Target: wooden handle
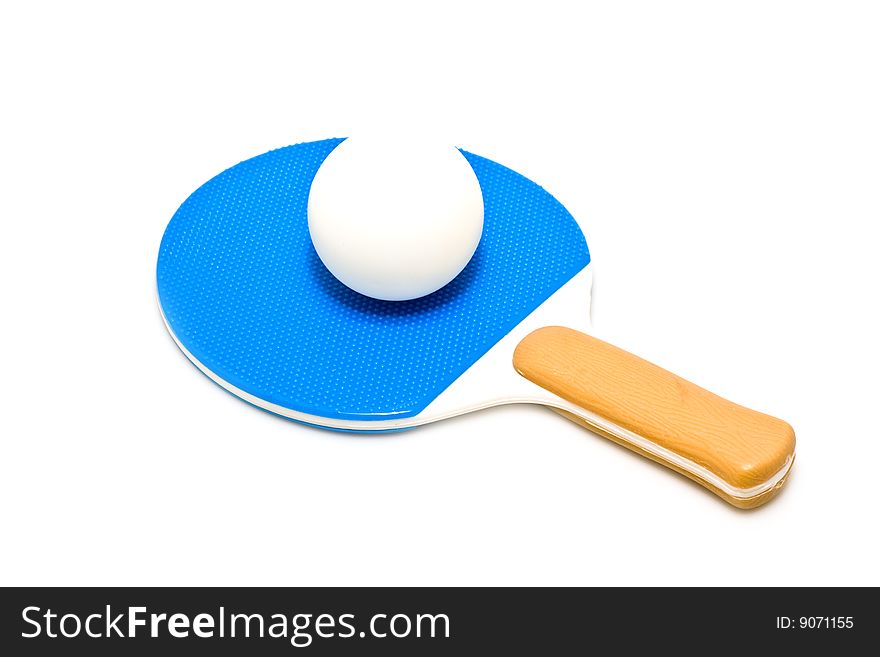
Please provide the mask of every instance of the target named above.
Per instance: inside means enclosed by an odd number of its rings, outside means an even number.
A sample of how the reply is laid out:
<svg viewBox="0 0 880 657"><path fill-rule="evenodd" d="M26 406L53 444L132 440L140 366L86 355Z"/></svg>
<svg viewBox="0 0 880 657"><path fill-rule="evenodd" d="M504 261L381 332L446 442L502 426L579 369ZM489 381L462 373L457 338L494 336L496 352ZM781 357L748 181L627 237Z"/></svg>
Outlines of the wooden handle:
<svg viewBox="0 0 880 657"><path fill-rule="evenodd" d="M770 500L782 487L794 458L795 436L792 427L782 420L739 406L634 355L588 335L562 327L546 327L533 332L520 342L514 353L514 366L521 375L574 406L556 409L567 417L616 442L692 478L738 508L752 508Z"/></svg>

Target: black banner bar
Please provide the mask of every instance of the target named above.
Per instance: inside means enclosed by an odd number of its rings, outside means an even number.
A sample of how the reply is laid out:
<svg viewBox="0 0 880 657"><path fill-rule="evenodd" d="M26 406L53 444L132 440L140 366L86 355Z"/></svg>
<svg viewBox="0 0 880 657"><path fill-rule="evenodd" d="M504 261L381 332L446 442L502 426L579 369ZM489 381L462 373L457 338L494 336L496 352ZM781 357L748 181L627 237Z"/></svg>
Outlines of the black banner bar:
<svg viewBox="0 0 880 657"><path fill-rule="evenodd" d="M0 655L68 655L72 649L91 655L150 654L172 655L213 654L334 655L357 654L412 655L470 654L474 650L512 651L516 654L584 654L605 645L625 654L648 645L670 649L675 654L702 654L733 649L767 655L770 650L808 648L844 654L877 638L879 607L875 589L806 588L669 589L429 588L25 588L0 590Z"/></svg>

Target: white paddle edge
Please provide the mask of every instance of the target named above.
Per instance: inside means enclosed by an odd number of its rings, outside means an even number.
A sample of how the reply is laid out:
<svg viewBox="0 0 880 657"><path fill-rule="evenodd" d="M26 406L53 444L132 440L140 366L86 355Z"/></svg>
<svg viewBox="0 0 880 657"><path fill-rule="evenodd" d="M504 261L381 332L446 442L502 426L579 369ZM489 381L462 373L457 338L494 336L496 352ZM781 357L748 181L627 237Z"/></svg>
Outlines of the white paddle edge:
<svg viewBox="0 0 880 657"><path fill-rule="evenodd" d="M793 457L789 457L777 473L761 484L747 488L734 487L704 467L551 393L521 376L513 368L512 361L515 348L524 337L541 327L553 325L564 326L590 333L591 325L589 313L592 283L592 265L588 264L499 341L423 410L415 416L395 419L353 420L323 417L293 410L261 399L227 382L200 362L180 341L171 329L157 296L159 310L168 332L185 356L208 377L226 390L257 407L299 422L331 429L358 432L392 431L407 429L487 408L509 404L538 404L566 411L582 419L587 423L620 439L667 463L687 472L731 497L746 500L769 491L785 478L793 462Z"/></svg>

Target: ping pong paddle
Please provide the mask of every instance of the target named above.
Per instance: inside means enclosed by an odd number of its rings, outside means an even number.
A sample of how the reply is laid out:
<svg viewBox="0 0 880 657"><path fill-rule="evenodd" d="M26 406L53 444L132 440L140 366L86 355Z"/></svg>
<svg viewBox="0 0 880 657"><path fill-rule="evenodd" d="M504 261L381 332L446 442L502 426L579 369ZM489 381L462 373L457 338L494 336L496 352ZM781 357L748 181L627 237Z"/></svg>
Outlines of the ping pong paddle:
<svg viewBox="0 0 880 657"><path fill-rule="evenodd" d="M200 370L225 389L256 406L299 422L336 430L368 432L400 430L500 404L541 403L601 435L691 478L738 508L751 508L770 500L783 486L794 460L795 434L786 422L729 402L663 369L589 335L590 253L578 224L558 201L534 182L490 160L462 151L479 180L484 202L484 233L471 261L451 283L428 296L407 301L384 301L360 295L339 282L324 266L312 246L306 217L310 184L323 161L343 139L330 139L282 148L242 162L202 185L179 207L163 235L157 266L157 297L166 326L181 350Z"/></svg>

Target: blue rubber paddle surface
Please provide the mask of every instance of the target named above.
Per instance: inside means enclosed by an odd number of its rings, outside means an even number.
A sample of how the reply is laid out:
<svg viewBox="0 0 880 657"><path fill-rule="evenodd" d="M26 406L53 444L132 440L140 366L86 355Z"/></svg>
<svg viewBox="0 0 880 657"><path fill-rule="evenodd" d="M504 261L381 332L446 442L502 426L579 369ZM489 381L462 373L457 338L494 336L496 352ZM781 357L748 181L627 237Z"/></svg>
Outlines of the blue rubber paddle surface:
<svg viewBox="0 0 880 657"><path fill-rule="evenodd" d="M161 243L157 267L158 298L169 327L179 342L204 366L225 381L258 398L297 412L335 419L382 420L414 416L539 305L590 262L584 234L564 207L542 188L509 169L484 158L463 151L479 179L484 199L484 234L472 260L453 282L427 297L403 302L381 301L363 296L344 286L323 266L311 243L307 222L307 202L311 181L324 159L342 139L333 139L285 147L237 164L204 184L187 199L171 219Z"/></svg>

